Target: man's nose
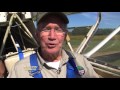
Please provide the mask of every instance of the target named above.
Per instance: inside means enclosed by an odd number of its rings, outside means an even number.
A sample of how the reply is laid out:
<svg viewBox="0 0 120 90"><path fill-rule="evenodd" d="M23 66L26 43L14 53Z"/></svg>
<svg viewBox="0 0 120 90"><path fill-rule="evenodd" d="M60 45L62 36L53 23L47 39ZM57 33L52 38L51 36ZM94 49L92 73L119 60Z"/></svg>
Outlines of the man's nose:
<svg viewBox="0 0 120 90"><path fill-rule="evenodd" d="M49 34L49 38L52 39L56 39L56 34L54 29L51 29Z"/></svg>

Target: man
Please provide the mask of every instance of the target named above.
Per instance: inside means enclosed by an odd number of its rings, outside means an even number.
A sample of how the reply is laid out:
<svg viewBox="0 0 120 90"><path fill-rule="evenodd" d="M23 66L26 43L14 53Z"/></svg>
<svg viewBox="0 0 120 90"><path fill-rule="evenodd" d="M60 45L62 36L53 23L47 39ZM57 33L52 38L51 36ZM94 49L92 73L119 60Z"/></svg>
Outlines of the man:
<svg viewBox="0 0 120 90"><path fill-rule="evenodd" d="M63 13L57 12L48 12L40 18L38 22L38 26L36 34L38 43L40 46L36 53L28 57L27 57L23 60L16 63L9 75L8 78L78 78L98 78L99 76L93 69L92 65L89 62L83 55L80 55L76 53L72 53L67 51L62 48L63 46L63 44L66 38L67 32L67 25L69 22L68 18Z"/></svg>

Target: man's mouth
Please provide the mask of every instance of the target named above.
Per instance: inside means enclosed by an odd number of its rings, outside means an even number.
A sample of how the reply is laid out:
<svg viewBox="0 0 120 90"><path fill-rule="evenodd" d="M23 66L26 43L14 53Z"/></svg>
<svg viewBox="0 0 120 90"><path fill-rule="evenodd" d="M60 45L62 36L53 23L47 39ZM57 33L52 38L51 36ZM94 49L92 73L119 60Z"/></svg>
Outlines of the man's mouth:
<svg viewBox="0 0 120 90"><path fill-rule="evenodd" d="M55 48L56 46L56 44L50 43L46 45L50 48Z"/></svg>

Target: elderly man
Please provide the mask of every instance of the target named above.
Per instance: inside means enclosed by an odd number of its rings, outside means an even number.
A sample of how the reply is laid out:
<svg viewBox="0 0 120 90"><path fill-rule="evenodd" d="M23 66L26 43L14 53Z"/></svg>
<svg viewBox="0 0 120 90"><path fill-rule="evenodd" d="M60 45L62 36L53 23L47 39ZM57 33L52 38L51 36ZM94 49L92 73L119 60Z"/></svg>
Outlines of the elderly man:
<svg viewBox="0 0 120 90"><path fill-rule="evenodd" d="M28 57L24 58L24 60L17 62L10 73L8 77L9 78L98 78L99 76L93 69L92 65L89 62L84 56L76 53L67 52L69 51L63 49L63 44L66 38L67 32L67 25L69 22L69 21L66 15L60 12L49 12L47 13L46 13L40 18L38 22L38 26L36 34L38 43L40 46L36 52L36 53L31 55Z"/></svg>

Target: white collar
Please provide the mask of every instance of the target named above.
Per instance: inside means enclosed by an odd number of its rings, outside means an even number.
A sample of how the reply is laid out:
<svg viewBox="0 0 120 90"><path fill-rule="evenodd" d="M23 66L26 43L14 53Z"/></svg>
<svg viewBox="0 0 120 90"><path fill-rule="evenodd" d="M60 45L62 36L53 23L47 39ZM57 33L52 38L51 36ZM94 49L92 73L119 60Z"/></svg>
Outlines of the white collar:
<svg viewBox="0 0 120 90"><path fill-rule="evenodd" d="M61 60L54 62L46 62L46 64L50 67L54 68L58 70L59 68L60 62Z"/></svg>

